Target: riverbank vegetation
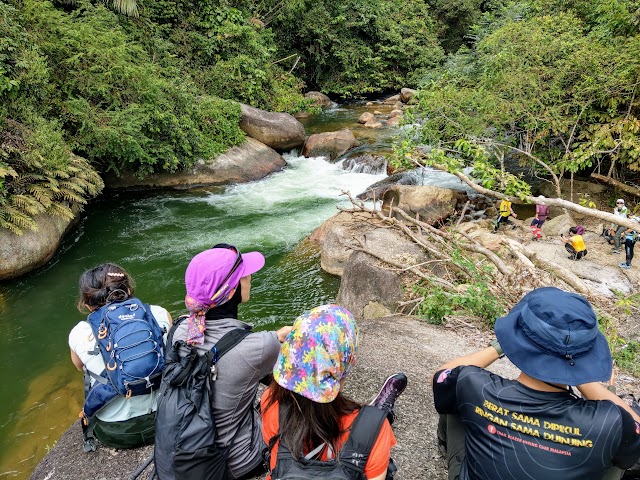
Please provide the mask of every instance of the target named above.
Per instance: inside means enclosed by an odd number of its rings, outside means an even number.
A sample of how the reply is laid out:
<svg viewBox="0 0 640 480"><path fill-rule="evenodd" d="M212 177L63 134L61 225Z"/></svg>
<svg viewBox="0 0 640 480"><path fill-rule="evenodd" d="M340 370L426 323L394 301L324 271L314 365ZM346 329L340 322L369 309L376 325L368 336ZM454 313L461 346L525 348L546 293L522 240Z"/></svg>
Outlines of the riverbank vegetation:
<svg viewBox="0 0 640 480"><path fill-rule="evenodd" d="M516 160L538 175L548 179L594 174L621 184L637 182L640 177L640 160L638 82L640 75L640 19L636 2L623 0L600 2L533 0L525 2L507 2L484 14L469 32L474 43L449 56L442 66L433 70L421 89L419 105L414 109L412 121L418 125L398 149L396 166L413 166L417 163L434 163L458 170L464 166L474 166L473 176L485 186L508 194L523 195L528 194L528 185L504 170L505 161ZM637 187L629 189L637 196L640 192Z"/></svg>
<svg viewBox="0 0 640 480"><path fill-rule="evenodd" d="M129 171L141 176L160 171L176 171L193 165L198 159L213 157L244 140L238 125L240 114L239 102L272 111L296 112L313 108L302 92L312 87L347 99L419 82L420 78L441 62L443 55L427 5L423 0L403 1L401 6L390 0L331 2L300 0L162 0L145 4L131 0L108 2L78 0L12 0L0 4L0 199L1 226L17 232L32 225L35 212L62 213L61 203L49 204L46 198L57 196L55 181L30 188L27 164L46 170L46 163L84 186L61 196L72 211L101 190L101 181L93 179L96 173ZM76 155L86 160L79 168L83 175L69 167ZM29 160L30 156L44 159L41 167ZM41 149L58 150L56 155Z"/></svg>

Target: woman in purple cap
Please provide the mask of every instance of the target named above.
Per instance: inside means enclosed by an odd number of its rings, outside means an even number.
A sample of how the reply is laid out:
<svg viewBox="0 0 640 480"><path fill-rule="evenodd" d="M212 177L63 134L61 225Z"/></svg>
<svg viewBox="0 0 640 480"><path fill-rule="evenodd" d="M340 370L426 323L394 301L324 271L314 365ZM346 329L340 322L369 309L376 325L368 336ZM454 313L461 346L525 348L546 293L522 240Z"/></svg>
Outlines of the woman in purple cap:
<svg viewBox="0 0 640 480"><path fill-rule="evenodd" d="M276 331L252 332L217 362L216 390L213 405L218 445L229 447L227 461L227 479L249 479L265 473L262 454L266 446L261 438L261 415L254 406L259 382L270 375L280 350L280 345L292 327L284 327ZM226 244L219 244L192 257L185 274L186 295L185 304L191 315L176 328L174 341L183 340L188 344L196 346L202 353L209 351L227 333L235 329L251 329L250 325L237 319L239 304L247 302L250 296L251 276L264 266L265 260L260 252L240 253L236 247Z"/></svg>

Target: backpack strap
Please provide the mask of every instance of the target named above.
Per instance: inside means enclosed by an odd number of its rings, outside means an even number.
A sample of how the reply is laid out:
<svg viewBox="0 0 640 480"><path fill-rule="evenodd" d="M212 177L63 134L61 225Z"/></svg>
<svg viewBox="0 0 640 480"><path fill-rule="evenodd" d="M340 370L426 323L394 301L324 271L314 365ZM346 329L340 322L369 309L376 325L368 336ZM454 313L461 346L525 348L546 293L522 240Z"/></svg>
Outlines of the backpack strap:
<svg viewBox="0 0 640 480"><path fill-rule="evenodd" d="M387 417L387 412L378 408L373 406L365 405L360 410L352 425L350 433L347 440L340 451L339 457L340 463L346 467L351 474L352 478L365 478L357 475L364 475L364 470L372 449L378 437L380 431L384 422Z"/></svg>
<svg viewBox="0 0 640 480"><path fill-rule="evenodd" d="M240 328L234 329L226 333L206 354L206 360L211 370L211 375L209 376L211 401L213 402L213 384L217 377L217 363L219 359L243 340L251 331L251 327L247 328Z"/></svg>

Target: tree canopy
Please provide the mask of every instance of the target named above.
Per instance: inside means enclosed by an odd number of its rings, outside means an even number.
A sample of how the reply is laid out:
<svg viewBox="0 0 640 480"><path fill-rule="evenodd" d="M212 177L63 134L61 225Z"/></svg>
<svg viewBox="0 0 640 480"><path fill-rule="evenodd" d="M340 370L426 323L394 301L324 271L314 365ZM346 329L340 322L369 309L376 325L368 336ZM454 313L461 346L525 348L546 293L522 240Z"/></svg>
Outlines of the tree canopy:
<svg viewBox="0 0 640 480"><path fill-rule="evenodd" d="M640 169L638 134L639 127L637 89L640 76L638 9L634 2L619 1L602 3L539 1L509 2L493 11L485 13L472 30L474 42L471 48L462 47L424 81L412 119L418 126L398 150L397 165L412 164L406 154L417 146L434 152L429 157L442 164L441 154L456 160L452 166L470 165L475 169L474 175L491 188L497 187L502 192L528 194L527 185L514 176L503 175L505 158L515 158L541 174L601 173L623 179L634 179Z"/></svg>

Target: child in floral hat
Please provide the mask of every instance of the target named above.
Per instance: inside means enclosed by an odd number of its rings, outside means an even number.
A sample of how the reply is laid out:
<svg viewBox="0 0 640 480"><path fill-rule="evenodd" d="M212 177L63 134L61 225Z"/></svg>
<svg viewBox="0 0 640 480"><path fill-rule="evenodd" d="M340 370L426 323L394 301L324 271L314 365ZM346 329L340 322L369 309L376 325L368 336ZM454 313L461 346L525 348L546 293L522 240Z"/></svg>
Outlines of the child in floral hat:
<svg viewBox="0 0 640 480"><path fill-rule="evenodd" d="M307 461L310 451L317 460L328 461L336 457L339 464L341 456L337 455L347 440L351 427L363 406L343 395L342 388L355 362L358 345L358 328L352 315L346 308L336 305L323 305L304 313L296 319L291 331L283 343L273 371L274 381L262 396L263 438L270 450L270 474L266 479L276 478L281 472L284 463ZM390 450L397 443L389 421L383 417L383 423L364 468L364 476L371 480L381 480L386 477L390 462ZM391 411L395 400L406 387L407 377L400 373L389 377L377 397L372 404L381 409ZM289 459L284 461L278 450L281 445L286 445L285 451L289 452Z"/></svg>

